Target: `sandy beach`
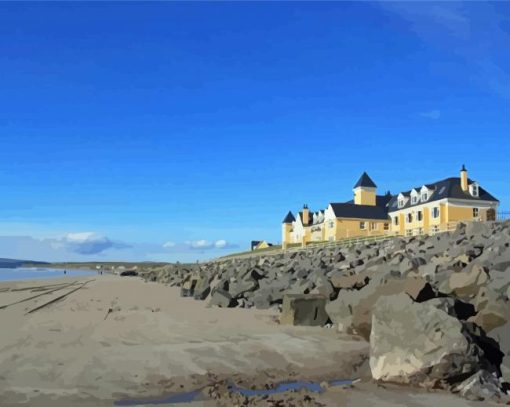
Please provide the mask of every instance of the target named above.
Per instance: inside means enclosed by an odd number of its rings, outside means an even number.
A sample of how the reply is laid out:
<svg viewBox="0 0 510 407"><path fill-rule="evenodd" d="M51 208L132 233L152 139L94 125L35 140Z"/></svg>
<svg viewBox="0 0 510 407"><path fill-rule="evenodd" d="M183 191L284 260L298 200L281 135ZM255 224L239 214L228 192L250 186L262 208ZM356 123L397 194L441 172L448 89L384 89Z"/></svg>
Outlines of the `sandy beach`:
<svg viewBox="0 0 510 407"><path fill-rule="evenodd" d="M120 401L155 399L185 391L190 391L228 380L245 387L275 384L288 380L308 380L315 381L362 378L363 382L351 388L332 388L302 405L394 405L397 399L404 405L428 405L439 402L453 406L470 404L452 395L428 393L402 388L378 387L368 381L368 344L358 338L346 336L327 328L280 326L277 321L277 313L270 311L207 307L207 303L179 296L179 290L162 284L145 282L138 278L126 278L110 275L101 276L0 283L0 306L9 305L0 310L0 405L69 406L111 406ZM202 400L188 405L233 405L228 401ZM267 400L255 404L271 405ZM298 393L295 397L304 399L305 395Z"/></svg>

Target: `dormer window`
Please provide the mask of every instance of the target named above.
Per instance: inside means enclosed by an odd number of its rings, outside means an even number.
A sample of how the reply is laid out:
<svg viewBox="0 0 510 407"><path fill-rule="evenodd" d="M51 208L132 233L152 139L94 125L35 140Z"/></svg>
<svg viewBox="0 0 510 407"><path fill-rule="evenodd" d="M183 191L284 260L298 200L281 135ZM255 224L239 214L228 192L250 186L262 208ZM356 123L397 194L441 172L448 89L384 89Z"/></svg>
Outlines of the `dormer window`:
<svg viewBox="0 0 510 407"><path fill-rule="evenodd" d="M469 186L470 194L474 197L478 197L479 195L479 188L478 184L474 183Z"/></svg>
<svg viewBox="0 0 510 407"><path fill-rule="evenodd" d="M412 204L416 204L418 201L418 197L416 196L412 196L411 201Z"/></svg>
<svg viewBox="0 0 510 407"><path fill-rule="evenodd" d="M399 199L398 202L398 207L401 208L404 206L404 201L403 199Z"/></svg>
<svg viewBox="0 0 510 407"><path fill-rule="evenodd" d="M422 193L421 198L422 201L424 202L428 200L428 193Z"/></svg>

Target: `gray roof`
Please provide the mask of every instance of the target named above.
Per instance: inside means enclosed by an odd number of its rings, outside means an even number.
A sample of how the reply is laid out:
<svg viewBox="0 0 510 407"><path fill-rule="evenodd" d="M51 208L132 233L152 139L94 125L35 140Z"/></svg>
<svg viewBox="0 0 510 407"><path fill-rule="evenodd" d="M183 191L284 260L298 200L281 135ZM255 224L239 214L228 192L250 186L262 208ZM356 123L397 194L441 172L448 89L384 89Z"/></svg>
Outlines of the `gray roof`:
<svg viewBox="0 0 510 407"><path fill-rule="evenodd" d="M461 182L459 177L451 177L432 184L426 184L427 188L434 191L426 202L432 202L446 198L462 199L475 202L478 201L486 201L499 202L498 200L483 188L479 187L479 196L477 197L472 196L469 192L464 192L461 187ZM419 201L415 204L411 204L410 198L403 207L398 208L398 195L394 195L389 202L388 207L389 212L397 211L398 210L420 205L424 202ZM403 192L402 193L404 196L409 197L412 190ZM468 184L475 182L473 180L469 179ZM422 186L412 189L420 190Z"/></svg>
<svg viewBox="0 0 510 407"><path fill-rule="evenodd" d="M367 187L374 188L378 187L376 185L366 172L363 172L363 173L355 185L354 188L361 187Z"/></svg>
<svg viewBox="0 0 510 407"><path fill-rule="evenodd" d="M389 201L394 197L391 195L392 194L388 192L387 194L383 195L376 195L376 206L383 208L386 208ZM354 204L354 200L350 200L345 203Z"/></svg>
<svg viewBox="0 0 510 407"><path fill-rule="evenodd" d="M282 223L286 224L287 223L291 223L295 221L296 220L294 216L290 210L284 219Z"/></svg>
<svg viewBox="0 0 510 407"><path fill-rule="evenodd" d="M358 205L351 203L330 203L334 213L337 218L349 218L375 220L388 220L388 215L386 207L367 205Z"/></svg>

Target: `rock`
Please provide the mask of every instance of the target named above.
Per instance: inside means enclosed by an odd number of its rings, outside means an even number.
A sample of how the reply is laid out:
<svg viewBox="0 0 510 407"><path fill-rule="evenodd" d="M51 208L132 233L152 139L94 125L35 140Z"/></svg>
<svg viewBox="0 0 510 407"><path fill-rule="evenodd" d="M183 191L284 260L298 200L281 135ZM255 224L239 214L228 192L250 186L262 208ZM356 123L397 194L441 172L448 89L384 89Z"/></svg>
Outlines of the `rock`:
<svg viewBox="0 0 510 407"><path fill-rule="evenodd" d="M335 272L330 279L331 283L335 288L340 289L352 289L350 288L360 289L368 284L370 280L368 273L364 273L357 275L345 275L340 272Z"/></svg>
<svg viewBox="0 0 510 407"><path fill-rule="evenodd" d="M197 283L197 279L195 278L191 278L190 274L184 281L181 286L181 288L180 293L181 297L192 297L194 293L194 289Z"/></svg>
<svg viewBox="0 0 510 407"><path fill-rule="evenodd" d="M397 294L404 290L405 281L392 278L386 279L384 275L379 275L365 287L360 290L340 290L339 294L336 300L329 302L326 306L326 311L333 323L337 324L340 331L349 333L358 334L368 340L370 335L372 320L372 313L374 305L378 298L385 295Z"/></svg>
<svg viewBox="0 0 510 407"><path fill-rule="evenodd" d="M510 322L506 322L506 323L492 330L488 335L492 338L496 340L499 344L504 355L502 362L501 368L503 380L510 383Z"/></svg>
<svg viewBox="0 0 510 407"><path fill-rule="evenodd" d="M249 291L254 291L258 286L258 282L250 277L243 280L237 280L229 285L229 290L230 295L234 298L239 298L244 294Z"/></svg>
<svg viewBox="0 0 510 407"><path fill-rule="evenodd" d="M377 380L433 387L445 382L454 382L481 369L486 369L492 372L498 371L497 360L499 349L493 349L494 342L477 341L469 326L444 312L428 302L416 303L403 293L397 295L381 297L374 306L370 339L370 366L373 378ZM483 344L483 349L477 343Z"/></svg>
<svg viewBox="0 0 510 407"><path fill-rule="evenodd" d="M196 284L194 288L193 295L194 299L199 300L205 300L209 294L211 290L209 279L205 277L201 277L197 280Z"/></svg>
<svg viewBox="0 0 510 407"><path fill-rule="evenodd" d="M480 287L486 283L488 279L487 271L484 267L478 264L473 264L468 271L455 272L451 274L449 281L449 287L454 294L461 298L471 297L477 294Z"/></svg>
<svg viewBox="0 0 510 407"><path fill-rule="evenodd" d="M322 326L326 324L329 318L325 311L325 306L327 299L325 296L318 294L286 294L283 299L282 313L280 319L281 324L288 325Z"/></svg>
<svg viewBox="0 0 510 407"><path fill-rule="evenodd" d="M508 318L507 314L501 312L501 310L489 307L489 308L477 313L477 315L469 318L468 320L476 324L481 327L487 332L489 332L496 328L505 324ZM505 310L508 312L508 309Z"/></svg>
<svg viewBox="0 0 510 407"><path fill-rule="evenodd" d="M314 294L318 294L323 296L328 299L329 299L333 296L334 292L334 290L329 280L322 276L321 276L319 277L318 277L315 283L315 288L309 293Z"/></svg>
<svg viewBox="0 0 510 407"><path fill-rule="evenodd" d="M429 300L435 297L436 295L430 284L423 279L418 277L410 277L405 280L404 290L414 301L421 302Z"/></svg>
<svg viewBox="0 0 510 407"><path fill-rule="evenodd" d="M459 395L469 400L477 401L492 400L496 400L506 396L503 391L500 382L496 375L485 370L482 370L477 372L453 388L453 391L459 393Z"/></svg>
<svg viewBox="0 0 510 407"><path fill-rule="evenodd" d="M237 303L228 292L222 289L216 289L212 294L209 304L210 305L214 305L225 308L228 307L233 307L238 304Z"/></svg>

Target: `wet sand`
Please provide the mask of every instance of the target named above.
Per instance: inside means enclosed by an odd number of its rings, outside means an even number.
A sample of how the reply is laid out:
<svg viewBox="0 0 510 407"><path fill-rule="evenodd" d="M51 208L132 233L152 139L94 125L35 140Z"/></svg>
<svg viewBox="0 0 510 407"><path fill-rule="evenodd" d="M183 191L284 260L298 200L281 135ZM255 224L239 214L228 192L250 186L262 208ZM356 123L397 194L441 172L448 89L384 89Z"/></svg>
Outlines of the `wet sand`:
<svg viewBox="0 0 510 407"><path fill-rule="evenodd" d="M101 275L103 276L0 283L0 305L14 304L0 310L0 405L75 406L113 406L115 401L135 399L141 400L160 399L164 396L206 387L203 393L210 395L215 383L221 388L212 392L213 399L185 404L194 406L235 405L276 405L271 400L287 399L283 405L367 405L410 405L423 406L435 404L458 406L471 404L452 395L427 393L405 388L385 389L369 382L357 384L352 388L332 388L320 395L305 392L248 400L229 396L222 386L229 381L245 387L262 387L290 380L310 380L317 381L362 378L368 380L368 344L360 339L343 335L332 329L280 326L275 311L216 308L190 298L181 298L177 289L135 278ZM43 308L36 309L52 300L56 300Z"/></svg>

